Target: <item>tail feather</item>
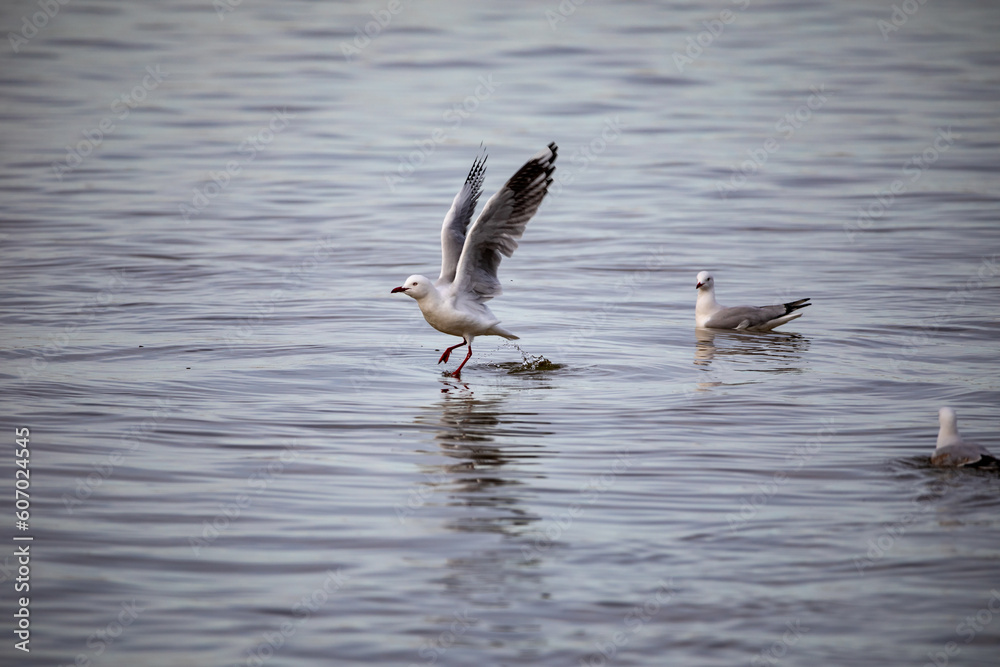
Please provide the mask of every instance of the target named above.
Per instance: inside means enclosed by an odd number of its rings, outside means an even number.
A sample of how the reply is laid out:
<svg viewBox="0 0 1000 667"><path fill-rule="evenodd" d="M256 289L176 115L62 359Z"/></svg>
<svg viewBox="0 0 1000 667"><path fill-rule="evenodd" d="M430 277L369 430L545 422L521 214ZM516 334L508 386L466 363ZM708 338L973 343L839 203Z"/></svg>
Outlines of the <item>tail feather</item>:
<svg viewBox="0 0 1000 667"><path fill-rule="evenodd" d="M503 337L509 340L519 340L519 337L503 328L498 325L494 325L485 335L495 335Z"/></svg>

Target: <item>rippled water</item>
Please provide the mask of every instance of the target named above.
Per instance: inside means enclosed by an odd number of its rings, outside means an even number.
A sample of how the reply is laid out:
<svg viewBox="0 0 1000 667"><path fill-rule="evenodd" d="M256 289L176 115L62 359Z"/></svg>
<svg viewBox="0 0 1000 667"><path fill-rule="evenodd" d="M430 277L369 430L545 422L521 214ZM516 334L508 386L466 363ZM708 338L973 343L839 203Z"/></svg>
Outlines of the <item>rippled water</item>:
<svg viewBox="0 0 1000 667"><path fill-rule="evenodd" d="M1000 653L999 476L928 468L940 405L954 405L964 433L997 451L1000 308L998 146L1000 8L974 2L879 3L564 3L71 2L43 22L36 3L20 0L0 9L0 27L36 34L4 44L0 165L5 433L30 427L31 529L6 533L31 536L30 655L14 649L14 547L3 554L4 665L780 665L995 664ZM426 326L413 302L388 291L411 273L437 272L438 226L482 141L490 153L486 195L550 140L561 146L555 186L501 274L506 293L490 306L521 341L481 338L460 382L443 376L435 360L451 339ZM694 275L712 269L722 303L769 303L811 296L805 316L771 335L694 331ZM8 455L2 487L12 512L15 467Z"/></svg>

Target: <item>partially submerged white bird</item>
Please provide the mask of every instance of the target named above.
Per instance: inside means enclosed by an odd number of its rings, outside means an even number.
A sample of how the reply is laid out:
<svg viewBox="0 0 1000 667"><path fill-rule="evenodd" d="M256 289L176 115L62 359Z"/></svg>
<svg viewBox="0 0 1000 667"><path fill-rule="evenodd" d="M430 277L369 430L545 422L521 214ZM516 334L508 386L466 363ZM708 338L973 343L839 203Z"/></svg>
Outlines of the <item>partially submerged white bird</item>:
<svg viewBox="0 0 1000 667"><path fill-rule="evenodd" d="M763 306L759 307L751 306L724 307L716 301L713 276L708 271L702 271L698 274L696 287L698 291L695 314L697 327L754 331L769 331L803 315L797 310L811 305L808 298L780 305Z"/></svg>
<svg viewBox="0 0 1000 667"><path fill-rule="evenodd" d="M957 417L955 411L949 407L942 407L939 411L939 420L940 426L936 448L931 458L931 464L940 467L973 467L996 466L1000 461L981 445L964 440L957 430Z"/></svg>
<svg viewBox="0 0 1000 667"><path fill-rule="evenodd" d="M462 337L462 342L446 349L437 363L447 362L452 351L464 345L468 346L467 356L451 375L457 378L472 354L472 342L476 336L495 335L516 341L517 336L499 326L499 321L484 303L503 292L496 273L503 256L510 257L528 222L538 209L551 183L557 152L556 143L551 144L524 164L486 204L475 223L469 224L482 191L486 157L477 158L443 222L441 235L442 251L441 273L436 283L421 275L410 275L404 284L391 290L392 293L402 292L416 300L427 322L441 332Z"/></svg>

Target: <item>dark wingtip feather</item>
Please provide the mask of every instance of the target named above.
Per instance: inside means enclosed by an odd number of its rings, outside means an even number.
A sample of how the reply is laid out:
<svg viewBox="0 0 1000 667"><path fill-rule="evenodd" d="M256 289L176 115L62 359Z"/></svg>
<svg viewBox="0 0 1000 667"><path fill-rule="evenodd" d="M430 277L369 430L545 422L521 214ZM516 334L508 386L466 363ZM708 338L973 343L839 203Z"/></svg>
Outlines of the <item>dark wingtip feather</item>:
<svg viewBox="0 0 1000 667"><path fill-rule="evenodd" d="M545 169L545 191L542 196L547 192L548 187L553 181L552 175L555 169L555 162L558 156L558 147L555 142L549 142L551 143L546 147L551 151L552 155L548 161L548 165Z"/></svg>
<svg viewBox="0 0 1000 667"><path fill-rule="evenodd" d="M1000 468L1000 459L988 454L982 454L980 458L964 465L964 467L977 468L990 468L988 469Z"/></svg>
<svg viewBox="0 0 1000 667"><path fill-rule="evenodd" d="M486 166L487 154L484 152L481 156L477 157L472 166L465 182L471 184L478 182L479 186L483 182Z"/></svg>
<svg viewBox="0 0 1000 667"><path fill-rule="evenodd" d="M552 175L555 169L554 163L557 157L558 146L553 142L548 145L552 156L537 156L521 167L515 175L505 185L515 192L518 203L524 206L537 206L545 195L549 186L552 182ZM539 187L526 187L535 182L540 174L545 176Z"/></svg>

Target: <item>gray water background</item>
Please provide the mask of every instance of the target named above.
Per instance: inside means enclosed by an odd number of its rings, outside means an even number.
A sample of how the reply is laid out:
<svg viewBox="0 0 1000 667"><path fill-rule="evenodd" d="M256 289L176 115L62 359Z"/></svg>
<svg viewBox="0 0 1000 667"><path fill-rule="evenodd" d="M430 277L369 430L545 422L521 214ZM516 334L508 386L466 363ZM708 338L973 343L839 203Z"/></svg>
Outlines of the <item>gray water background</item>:
<svg viewBox="0 0 1000 667"><path fill-rule="evenodd" d="M928 468L940 405L955 405L963 433L998 452L1000 69L1000 7L991 3L930 0L896 16L891 2L537 3L114 2L71 0L22 44L0 43L0 222L4 433L31 428L31 530L7 535L31 535L31 654L14 650L12 546L3 550L0 660L11 665L851 665L1000 665L998 476ZM481 338L460 382L441 375L437 352L455 341L425 325L414 302L388 291L413 272L437 275L439 224L481 144L489 151L486 196L550 140L560 145L556 183L501 275L506 292L490 306L520 341ZM694 276L711 269L723 304L814 299L803 317L771 335L695 333ZM0 9L2 34L23 31L41 5L20 0ZM12 500L15 465L7 455L1 493Z"/></svg>

